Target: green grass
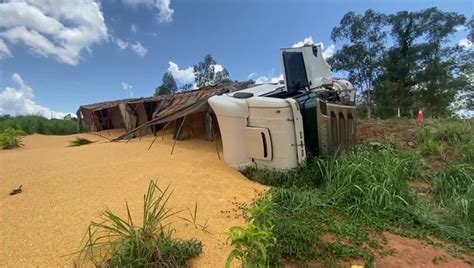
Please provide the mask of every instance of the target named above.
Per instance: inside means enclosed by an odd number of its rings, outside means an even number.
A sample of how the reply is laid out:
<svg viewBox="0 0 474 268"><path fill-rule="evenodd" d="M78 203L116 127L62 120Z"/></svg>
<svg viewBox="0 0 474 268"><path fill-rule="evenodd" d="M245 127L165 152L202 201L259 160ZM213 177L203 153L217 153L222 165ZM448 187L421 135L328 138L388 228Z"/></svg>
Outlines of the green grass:
<svg viewBox="0 0 474 268"><path fill-rule="evenodd" d="M425 138L419 146L420 153L424 156L429 156L433 155L436 156L440 155L442 151L442 147L439 142L432 138Z"/></svg>
<svg viewBox="0 0 474 268"><path fill-rule="evenodd" d="M24 131L27 134L31 134L35 133L47 135L66 135L78 133L77 125L77 121L71 120L47 119L41 116L30 115L30 116L3 117L0 117L0 132L8 128L13 128Z"/></svg>
<svg viewBox="0 0 474 268"><path fill-rule="evenodd" d="M84 138L79 138L79 137L74 140L70 141L70 147L73 147L85 145L93 143L93 141L88 140Z"/></svg>
<svg viewBox="0 0 474 268"><path fill-rule="evenodd" d="M272 267L285 261L307 265L316 260L327 266L335 265L339 260L362 258L370 265L376 255L391 254L383 249L384 238L381 232L388 231L410 237L425 238L429 235L460 244L470 252L474 251L474 214L473 203L474 193L472 165L454 165L442 172L430 175L426 180L433 184L433 189L428 198L419 199L415 191L407 185L410 180L424 176L422 171L423 161L418 153L389 146L365 146L358 147L355 151L327 158L318 158L308 159L305 165L296 170L284 172L269 170L248 169L243 173L251 179L272 186L265 199L267 203L265 213L256 213L253 209L248 212L254 226L267 226L276 241L270 263ZM258 208L261 201L257 201L254 208Z"/></svg>
<svg viewBox="0 0 474 268"><path fill-rule="evenodd" d="M439 120L437 121L430 121L423 125L423 126L418 132L418 142L419 144L418 149L423 156L438 156L445 153L442 148L448 148L454 152L459 160L467 162L472 162L474 158L474 129L471 122L466 120Z"/></svg>
<svg viewBox="0 0 474 268"><path fill-rule="evenodd" d="M21 136L26 134L22 131L10 127L0 132L0 148L3 149L12 149L21 146Z"/></svg>
<svg viewBox="0 0 474 268"><path fill-rule="evenodd" d="M83 246L80 252L76 265L83 266L90 262L99 267L178 267L187 266L189 260L201 254L202 248L201 242L195 239L185 240L177 240L172 237L174 230L170 228L166 222L177 213L167 207L167 203L170 198L171 194L168 188L162 190L151 180L144 200L142 220L140 224L136 224L127 203L126 208L126 217L122 218L107 208L103 214L101 222L92 222L89 226L83 241Z"/></svg>

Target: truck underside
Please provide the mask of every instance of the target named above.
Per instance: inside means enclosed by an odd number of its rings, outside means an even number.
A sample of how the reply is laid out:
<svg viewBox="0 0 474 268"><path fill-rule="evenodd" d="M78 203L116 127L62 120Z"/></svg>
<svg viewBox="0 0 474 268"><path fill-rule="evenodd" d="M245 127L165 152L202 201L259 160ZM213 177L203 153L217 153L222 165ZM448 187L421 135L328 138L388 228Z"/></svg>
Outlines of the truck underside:
<svg viewBox="0 0 474 268"><path fill-rule="evenodd" d="M301 48L282 49L282 64L284 71L285 83L261 85L240 91L210 98L209 103L216 114L218 121L223 143L225 161L232 167L240 169L248 166L267 167L279 169L295 168L304 162L308 155L316 156L329 154L352 147L356 142L356 115L354 90L351 84L344 80L333 80L329 67L322 57L320 46L306 46Z"/></svg>

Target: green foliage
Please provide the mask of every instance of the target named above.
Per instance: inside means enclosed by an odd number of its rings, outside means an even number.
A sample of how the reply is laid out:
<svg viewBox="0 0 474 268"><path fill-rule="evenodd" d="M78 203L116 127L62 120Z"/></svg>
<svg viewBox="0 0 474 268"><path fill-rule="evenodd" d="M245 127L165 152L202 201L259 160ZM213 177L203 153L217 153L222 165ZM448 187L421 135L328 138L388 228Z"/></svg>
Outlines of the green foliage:
<svg viewBox="0 0 474 268"><path fill-rule="evenodd" d="M474 202L472 192L474 189L474 167L464 164L459 164L457 165L452 165L447 167L446 170L433 177L433 187L432 191L435 196L438 203L444 207L449 207L458 202L462 203L466 202L466 209L461 212L462 217L473 217L471 220L474 220ZM469 205L472 213L469 213ZM452 210L453 212L457 212L457 210ZM467 198L470 196L471 199Z"/></svg>
<svg viewBox="0 0 474 268"><path fill-rule="evenodd" d="M170 71L166 71L168 72L165 72L162 79L162 83L155 91L155 95L162 95L166 94L175 93L177 90L178 89L177 84L171 72Z"/></svg>
<svg viewBox="0 0 474 268"><path fill-rule="evenodd" d="M88 140L84 138L81 138L77 137L79 138L74 139L76 140L70 141L70 146L72 147L86 145L94 142L89 140Z"/></svg>
<svg viewBox="0 0 474 268"><path fill-rule="evenodd" d="M467 163L474 163L474 140L471 140L471 141L464 143L463 143L458 146L459 151L463 158L463 161Z"/></svg>
<svg viewBox="0 0 474 268"><path fill-rule="evenodd" d="M334 70L347 72L348 78L361 92L360 96L367 108L367 113L369 117L374 95L377 115L383 118L395 117L400 109L401 116L413 116L420 108L424 109L426 115L436 117L443 117L451 115L451 105L458 95L462 107L472 107L472 102L469 97L474 93L472 80L474 51L447 42L456 31L457 27L465 24L466 19L463 15L453 12L444 12L434 7L418 11L401 11L397 13L388 15L377 13L370 9L361 15L350 12L346 13L341 20L339 25L333 28L332 35L333 41L343 41L342 48L336 52L332 60ZM471 30L472 20L465 25ZM392 47L386 47L385 43L392 43Z"/></svg>
<svg viewBox="0 0 474 268"><path fill-rule="evenodd" d="M127 203L126 207L127 217L123 219L108 209L103 213L101 222L92 222L89 226L79 255L78 264L84 264L90 260L95 266L118 267L180 267L186 264L188 260L199 255L202 251L202 243L194 239L188 240L177 240L172 238L173 229L169 228L165 221L177 213L166 207L171 194L168 188L162 190L151 180L147 192L144 196L143 219L140 225L135 224Z"/></svg>
<svg viewBox="0 0 474 268"><path fill-rule="evenodd" d="M316 259L329 265L340 259L363 258L370 266L376 253L382 254L380 244L383 240L381 231L389 231L408 236L422 237L428 234L474 248L474 210L473 206L474 190L472 166L460 165L450 167L443 173L431 175L429 179L433 184L432 198L420 200L408 184L410 179L422 176L418 167L422 166L416 153L388 146L360 146L352 152L327 158L318 158L308 159L305 165L294 171L257 170L249 169L244 172L249 178L273 186L264 198L265 202L265 209L251 209L253 225L272 226L272 234L276 240L271 263L278 264L282 258L292 262L307 264ZM431 129L424 132L434 141L436 136ZM431 212L433 206L436 212Z"/></svg>
<svg viewBox="0 0 474 268"><path fill-rule="evenodd" d="M0 117L0 132L10 127L16 129L21 130L28 134L33 134L35 133L47 135L68 135L78 133L77 125L77 121L71 120L47 119L41 116L31 115L27 116L5 117Z"/></svg>
<svg viewBox="0 0 474 268"><path fill-rule="evenodd" d="M447 120L445 121L439 121L427 122L418 132L419 149L423 156L436 155L441 154L443 143L448 148L455 151L464 162L471 162L474 158L474 142L472 138L474 129L469 121L455 120Z"/></svg>
<svg viewBox="0 0 474 268"><path fill-rule="evenodd" d="M193 84L189 83L184 84L181 88L181 92L187 92L192 90L193 88Z"/></svg>
<svg viewBox="0 0 474 268"><path fill-rule="evenodd" d="M227 82L231 81L227 69L223 68L223 70L216 72L215 67L217 63L212 57L211 55L206 55L203 61L194 66L195 81L198 88L208 86L214 85L220 83Z"/></svg>
<svg viewBox="0 0 474 268"><path fill-rule="evenodd" d="M271 195L270 195L258 201L250 212L250 219L246 228L244 228L237 226L232 227L227 234L231 244L234 248L228 256L225 266L226 268L230 267L235 259L240 260L244 268L272 267L275 263L277 255L274 248L276 241L272 231L273 227L273 220L272 215L269 210Z"/></svg>
<svg viewBox="0 0 474 268"><path fill-rule="evenodd" d="M445 171L438 173L431 177L433 185L432 193L436 202L443 210L445 214L446 224L440 226L444 230L449 238L453 238L467 245L471 248L474 248L474 169L473 165L459 164L448 166Z"/></svg>
<svg viewBox="0 0 474 268"><path fill-rule="evenodd" d="M346 42L339 51L336 52L332 60L332 66L334 70L347 72L349 80L354 83L357 89L361 91L364 98L364 102L367 107L369 120L370 116L372 102L371 98L373 85L382 70L380 65L380 61L383 55L385 43L385 38L386 34L383 30L386 23L386 16L373 10L369 9L362 15L357 15L353 12L348 12L341 20L339 26L333 28L331 37L334 42L346 40Z"/></svg>
<svg viewBox="0 0 474 268"><path fill-rule="evenodd" d="M438 155L440 155L442 150L440 144L432 138L425 138L419 146L420 152L423 156Z"/></svg>
<svg viewBox="0 0 474 268"><path fill-rule="evenodd" d="M472 138L474 133L472 127L468 121L462 122L464 121L447 121L444 123L439 125L439 129L436 135L437 140L441 141L445 141L454 144L461 143L465 143L469 142Z"/></svg>
<svg viewBox="0 0 474 268"><path fill-rule="evenodd" d="M273 237L271 228L264 227L255 224L254 220L250 220L246 229L236 226L232 227L228 233L229 239L231 240L231 244L234 248L231 252L226 262L225 266L226 268L231 267L232 262L237 258L242 262L243 266L247 268L270 267L270 260L268 256L270 254L269 249L275 244L275 238Z"/></svg>
<svg viewBox="0 0 474 268"><path fill-rule="evenodd" d="M3 149L10 149L18 147L21 145L21 136L26 134L24 131L15 129L10 127L8 127L0 133L0 148Z"/></svg>

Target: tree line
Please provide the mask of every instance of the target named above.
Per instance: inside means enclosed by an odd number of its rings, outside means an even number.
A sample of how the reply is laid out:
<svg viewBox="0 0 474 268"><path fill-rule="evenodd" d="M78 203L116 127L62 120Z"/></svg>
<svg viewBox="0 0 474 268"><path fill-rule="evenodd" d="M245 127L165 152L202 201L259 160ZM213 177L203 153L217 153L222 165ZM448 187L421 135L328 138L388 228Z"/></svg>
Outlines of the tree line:
<svg viewBox="0 0 474 268"><path fill-rule="evenodd" d="M217 63L210 54L204 57L204 60L193 66L193 70L195 77L195 84L198 89L205 86L209 86L231 81L229 73L226 68L222 68L222 70L216 70ZM165 94L174 93L178 91L178 86L175 79L170 71L164 73L162 80L162 84L155 89L155 95L160 95ZM193 84L188 83L183 85L179 90L182 91L188 91L193 88Z"/></svg>
<svg viewBox="0 0 474 268"><path fill-rule="evenodd" d="M359 91L360 110L370 118L372 113L383 118L399 116L413 116L420 109L429 116L436 117L450 116L453 112L453 104L456 103L466 109L474 109L473 99L474 95L474 49L472 45L474 34L474 22L472 16L468 22L464 15L453 12L445 12L434 7L418 11L401 11L394 14L383 14L370 9L363 14L345 13L338 26L333 28L331 37L334 42L342 42L342 48L336 52L330 60L333 69L347 77ZM459 29L466 29L468 44L463 46L451 38Z"/></svg>
<svg viewBox="0 0 474 268"><path fill-rule="evenodd" d="M454 12L446 12L434 7L418 11L402 11L392 14L385 14L369 9L362 14L351 12L345 14L338 25L332 29L331 38L335 43L341 43L342 47L328 60L333 70L353 83L358 91L359 113L370 118L372 114L384 118L399 116L411 117L421 109L427 116L442 117L452 115L455 109L461 108L470 110L474 109L474 20L472 16L469 21L464 15ZM218 72L215 67L218 65L211 55L207 55L204 60L193 66L196 88L230 81L229 72L224 68ZM179 87L170 71L163 74L162 84L154 90L156 95L177 92ZM451 37L462 28L468 32L466 37L467 43L463 46ZM192 89L193 84L184 84L180 90L185 91Z"/></svg>

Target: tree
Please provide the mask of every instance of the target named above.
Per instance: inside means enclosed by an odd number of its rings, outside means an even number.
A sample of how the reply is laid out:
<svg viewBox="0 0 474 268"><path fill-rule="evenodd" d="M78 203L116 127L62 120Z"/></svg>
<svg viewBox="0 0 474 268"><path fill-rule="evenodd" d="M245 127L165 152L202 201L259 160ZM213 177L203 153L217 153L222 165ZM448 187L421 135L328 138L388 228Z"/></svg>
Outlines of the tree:
<svg viewBox="0 0 474 268"><path fill-rule="evenodd" d="M460 82L461 89L456 97L455 105L454 105L456 109L474 110L474 47L467 45L460 45L457 47L456 64L457 68L456 73ZM470 17L472 18L465 24L468 30L467 40L472 44L474 37L474 17Z"/></svg>
<svg viewBox="0 0 474 268"><path fill-rule="evenodd" d="M196 65L194 67L195 81L198 88L206 86L214 85L220 83L230 80L228 71L225 68L221 71L216 72L215 67L217 63L212 57L211 55L207 55L202 62L200 62Z"/></svg>
<svg viewBox="0 0 474 268"><path fill-rule="evenodd" d="M231 81L229 75L229 74L226 68L223 68L223 70L216 73L215 76L215 84L222 83L230 82Z"/></svg>
<svg viewBox="0 0 474 268"><path fill-rule="evenodd" d="M173 93L177 91L177 84L171 72L168 71L164 73L162 80L162 84L158 87L157 87L155 91L155 95L161 95L166 94Z"/></svg>
<svg viewBox="0 0 474 268"><path fill-rule="evenodd" d="M362 15L357 15L353 12L348 12L341 20L339 26L333 28L331 37L334 42L339 41L344 41L346 42L340 50L335 53L332 61L334 70L339 71L344 71L348 73L348 77L362 94L365 103L367 107L367 116L370 120L372 102L371 97L374 83L381 72L380 62L384 53L384 43L386 35L383 28L386 23L385 15L381 14L369 9Z"/></svg>
<svg viewBox="0 0 474 268"><path fill-rule="evenodd" d="M446 44L450 35L456 32L456 27L464 24L466 20L465 16L452 12L444 12L436 8L430 8L419 12L421 20L421 26L426 38L426 42L421 46L422 50L419 56L424 68L420 70L418 78L420 85L419 96L427 113L436 117L448 115L450 112L449 108L455 97L462 88L465 82L458 74L459 69L456 60L456 52L459 48L447 45Z"/></svg>
<svg viewBox="0 0 474 268"><path fill-rule="evenodd" d="M181 91L186 92L192 90L193 86L191 83L187 83L183 85L181 89Z"/></svg>
<svg viewBox="0 0 474 268"><path fill-rule="evenodd" d="M420 45L415 41L423 35L423 31L420 26L420 19L418 13L403 11L388 16L387 21L391 28L390 33L394 44L385 54L381 63L383 70L382 74L378 77L375 86L375 96L378 104L377 109L378 116L389 117L394 116L397 112L402 115L407 116L412 112L413 104L416 100L413 93L413 89L417 83L416 76L419 67L418 61L420 49Z"/></svg>
<svg viewBox="0 0 474 268"><path fill-rule="evenodd" d="M375 94L378 105L377 112L382 117L394 116L397 110L402 115L408 116L415 113L422 107L426 114L433 116L443 116L449 114L449 107L460 89L466 83L459 74L455 58L457 48L447 46L446 42L449 36L455 32L456 26L463 24L465 20L464 16L451 12L443 12L434 7L429 9L413 12L404 11L388 16L388 22L392 39L394 45L387 51L382 62L383 70L382 75L377 79L376 84Z"/></svg>

